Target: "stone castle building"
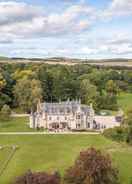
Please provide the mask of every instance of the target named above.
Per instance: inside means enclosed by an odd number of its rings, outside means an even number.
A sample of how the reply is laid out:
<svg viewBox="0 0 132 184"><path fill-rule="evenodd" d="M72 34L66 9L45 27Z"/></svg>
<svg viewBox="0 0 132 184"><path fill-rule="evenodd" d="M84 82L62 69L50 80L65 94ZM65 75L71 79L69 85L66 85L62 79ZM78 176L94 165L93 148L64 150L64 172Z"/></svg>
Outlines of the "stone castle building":
<svg viewBox="0 0 132 184"><path fill-rule="evenodd" d="M95 128L94 117L94 111L92 105L88 106L89 105L82 105L80 100L72 101L66 100L68 101L56 103L38 103L37 107L37 111L35 113L31 113L30 118L30 128L45 128L50 130L55 129L69 130L78 129L76 130L85 129L91 129Z"/></svg>
<svg viewBox="0 0 132 184"><path fill-rule="evenodd" d="M104 129L111 128L118 126L121 124L123 116L123 112L121 111L116 115L118 116L95 115L94 110L92 106L92 103L90 106L81 104L81 100L70 101L68 100L64 102L54 103L50 103L44 102L46 103L41 103L39 102L37 106L37 110L35 113L31 113L30 118L30 128L44 128L50 130L65 130L63 131L72 130L94 130L92 129L103 131Z"/></svg>

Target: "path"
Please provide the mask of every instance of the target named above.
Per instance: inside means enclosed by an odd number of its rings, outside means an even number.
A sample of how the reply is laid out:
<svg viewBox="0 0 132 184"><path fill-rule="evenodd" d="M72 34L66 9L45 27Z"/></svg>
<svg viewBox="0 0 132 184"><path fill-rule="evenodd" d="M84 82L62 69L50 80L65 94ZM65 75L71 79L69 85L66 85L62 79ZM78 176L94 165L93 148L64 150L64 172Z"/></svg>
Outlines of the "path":
<svg viewBox="0 0 132 184"><path fill-rule="evenodd" d="M76 135L80 134L79 135L81 134L84 135L97 135L101 133L99 132L1 132L0 135L73 135L71 134Z"/></svg>
<svg viewBox="0 0 132 184"><path fill-rule="evenodd" d="M11 117L29 117L29 114L20 114L12 112Z"/></svg>

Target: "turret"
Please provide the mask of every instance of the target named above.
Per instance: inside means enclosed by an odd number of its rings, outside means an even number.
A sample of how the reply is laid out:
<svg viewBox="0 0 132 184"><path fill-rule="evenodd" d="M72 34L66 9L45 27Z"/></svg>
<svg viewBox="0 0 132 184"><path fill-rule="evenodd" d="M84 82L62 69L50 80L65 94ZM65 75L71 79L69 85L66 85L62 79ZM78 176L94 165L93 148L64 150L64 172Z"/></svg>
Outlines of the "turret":
<svg viewBox="0 0 132 184"><path fill-rule="evenodd" d="M90 103L90 116L94 116L94 112L93 105L94 104Z"/></svg>
<svg viewBox="0 0 132 184"><path fill-rule="evenodd" d="M39 98L37 106L37 112L39 113L41 110L41 103Z"/></svg>

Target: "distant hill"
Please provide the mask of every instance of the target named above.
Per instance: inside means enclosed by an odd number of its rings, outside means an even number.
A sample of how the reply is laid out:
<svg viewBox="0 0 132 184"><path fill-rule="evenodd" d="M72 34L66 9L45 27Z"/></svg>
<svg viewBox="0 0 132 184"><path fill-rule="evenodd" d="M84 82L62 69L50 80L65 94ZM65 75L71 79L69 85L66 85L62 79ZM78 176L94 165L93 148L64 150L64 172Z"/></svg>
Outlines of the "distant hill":
<svg viewBox="0 0 132 184"><path fill-rule="evenodd" d="M9 58L4 56L0 56L0 60L8 60Z"/></svg>
<svg viewBox="0 0 132 184"><path fill-rule="evenodd" d="M43 58L10 58L1 56L0 59L0 63L42 63L54 65L59 65L57 64L64 65L68 65L85 64L92 65L94 66L103 68L103 67L126 68L132 69L132 59L124 59L120 58L112 59L79 59L73 58L61 57Z"/></svg>

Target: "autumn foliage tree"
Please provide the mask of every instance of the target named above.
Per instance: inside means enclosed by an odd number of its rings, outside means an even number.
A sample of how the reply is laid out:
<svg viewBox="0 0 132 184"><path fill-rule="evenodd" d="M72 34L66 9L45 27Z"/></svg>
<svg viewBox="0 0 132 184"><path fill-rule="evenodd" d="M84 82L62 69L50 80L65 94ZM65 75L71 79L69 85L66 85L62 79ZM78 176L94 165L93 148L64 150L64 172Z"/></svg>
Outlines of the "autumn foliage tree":
<svg viewBox="0 0 132 184"><path fill-rule="evenodd" d="M81 152L80 153L80 154L74 165L67 170L64 177L64 184L119 184L118 175L118 171L114 168L113 168L111 160L109 156L110 155L103 155L102 152L93 148L91 148L85 151Z"/></svg>
<svg viewBox="0 0 132 184"><path fill-rule="evenodd" d="M42 98L42 90L40 81L35 79L31 80L25 79L20 79L22 80L18 80L14 88L15 103L18 104L18 105L23 111L28 112L32 109L36 109L35 108L38 102L38 100L41 100Z"/></svg>
<svg viewBox="0 0 132 184"><path fill-rule="evenodd" d="M60 184L60 175L57 173L59 172L57 172L53 174L48 174L45 172L34 172L34 173L30 171L27 172L27 173L22 176L18 177L15 182L15 184Z"/></svg>

